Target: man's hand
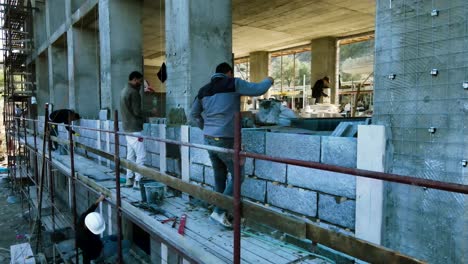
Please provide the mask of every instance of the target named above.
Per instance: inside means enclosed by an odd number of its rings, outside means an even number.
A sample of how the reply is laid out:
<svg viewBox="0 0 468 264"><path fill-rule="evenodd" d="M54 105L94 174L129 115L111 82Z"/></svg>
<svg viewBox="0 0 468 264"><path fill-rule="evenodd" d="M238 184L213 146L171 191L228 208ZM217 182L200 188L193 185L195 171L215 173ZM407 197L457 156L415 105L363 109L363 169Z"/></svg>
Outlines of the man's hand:
<svg viewBox="0 0 468 264"><path fill-rule="evenodd" d="M156 93L153 87L149 86L148 86L144 88L144 92L147 93Z"/></svg>
<svg viewBox="0 0 468 264"><path fill-rule="evenodd" d="M273 86L274 83L274 79L271 77L267 77L270 81Z"/></svg>
<svg viewBox="0 0 468 264"><path fill-rule="evenodd" d="M158 114L158 110L155 108L154 107L151 111L151 115L153 116L157 116Z"/></svg>
<svg viewBox="0 0 468 264"><path fill-rule="evenodd" d="M96 200L95 204L99 204L101 202L106 198L104 194L101 194L99 198Z"/></svg>

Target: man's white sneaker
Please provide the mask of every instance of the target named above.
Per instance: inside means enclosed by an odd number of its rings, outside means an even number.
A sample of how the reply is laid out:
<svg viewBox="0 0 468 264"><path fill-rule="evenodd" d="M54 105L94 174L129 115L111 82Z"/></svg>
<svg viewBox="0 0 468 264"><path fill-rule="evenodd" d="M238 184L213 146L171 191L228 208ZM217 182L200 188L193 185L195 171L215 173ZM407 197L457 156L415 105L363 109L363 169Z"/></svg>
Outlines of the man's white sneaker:
<svg viewBox="0 0 468 264"><path fill-rule="evenodd" d="M220 214L216 212L213 212L210 216L210 218L214 221L215 221L223 226L227 228L232 228L232 224L231 223L228 219L225 212Z"/></svg>
<svg viewBox="0 0 468 264"><path fill-rule="evenodd" d="M127 178L126 181L125 186L128 187L132 187L134 183L133 179L131 178Z"/></svg>

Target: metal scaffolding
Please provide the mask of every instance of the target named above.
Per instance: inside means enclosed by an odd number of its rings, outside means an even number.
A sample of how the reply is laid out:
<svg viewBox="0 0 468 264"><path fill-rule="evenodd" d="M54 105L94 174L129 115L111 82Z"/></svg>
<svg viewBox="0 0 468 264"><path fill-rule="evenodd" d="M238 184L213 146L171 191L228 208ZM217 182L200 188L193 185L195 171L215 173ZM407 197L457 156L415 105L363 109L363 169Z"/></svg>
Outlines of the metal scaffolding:
<svg viewBox="0 0 468 264"><path fill-rule="evenodd" d="M3 52L4 88L3 94L4 100L4 109L3 114L7 147L9 173L9 177L13 180L15 188L17 182L16 165L18 161L18 156L24 155L24 149L20 148L17 141L11 135L15 127L20 127L20 119L14 120L14 117L22 116L29 107L31 96L35 89L35 80L33 64L28 64L27 60L30 56L33 48L33 44L31 31L32 27L32 8L29 0L27 6L23 5L25 1L13 0L5 0L1 6L1 13L3 24L2 30Z"/></svg>

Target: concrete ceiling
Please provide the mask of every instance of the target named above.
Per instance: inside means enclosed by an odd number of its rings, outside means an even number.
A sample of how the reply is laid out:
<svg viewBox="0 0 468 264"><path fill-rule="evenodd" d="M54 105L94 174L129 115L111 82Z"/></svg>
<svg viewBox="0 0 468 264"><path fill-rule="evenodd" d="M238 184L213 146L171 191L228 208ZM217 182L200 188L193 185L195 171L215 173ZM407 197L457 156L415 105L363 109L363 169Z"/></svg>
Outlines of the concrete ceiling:
<svg viewBox="0 0 468 264"><path fill-rule="evenodd" d="M375 0L232 0L233 6L233 51L236 58L248 56L250 52L263 50L272 51L309 43L311 39L328 36L342 37L367 32L373 31L375 24ZM158 65L162 62L164 54L164 26L160 27L160 21L164 22L164 1L145 0L144 16L143 20L145 64Z"/></svg>

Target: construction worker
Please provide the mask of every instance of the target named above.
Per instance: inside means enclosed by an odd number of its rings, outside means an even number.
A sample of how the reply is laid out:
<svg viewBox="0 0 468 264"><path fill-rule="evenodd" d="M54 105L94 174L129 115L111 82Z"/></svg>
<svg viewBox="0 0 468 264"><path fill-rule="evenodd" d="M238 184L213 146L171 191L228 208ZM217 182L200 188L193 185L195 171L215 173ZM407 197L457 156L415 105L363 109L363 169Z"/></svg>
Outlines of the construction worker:
<svg viewBox="0 0 468 264"><path fill-rule="evenodd" d="M58 133L58 129L56 124L65 124L68 132L71 128L67 125L70 125L70 121L76 121L80 119L80 115L76 112L72 110L68 109L59 109L49 114L49 120L54 123L57 123L50 126L50 130L51 136L57 137ZM58 142L54 141L52 145L52 150L56 150L58 147ZM73 130L71 130L73 135L79 135Z"/></svg>
<svg viewBox="0 0 468 264"><path fill-rule="evenodd" d="M77 246L82 250L83 260L83 264L90 264L92 259L96 262L103 261L116 254L117 248L117 236L113 235L104 237L101 240L101 235L104 231L106 227L103 217L98 213L94 212L97 208L100 202L104 200L106 196L102 195L88 208L88 210L82 214L78 220L76 230L76 236ZM130 242L126 240L122 240L122 248L124 253L129 251L130 246Z"/></svg>
<svg viewBox="0 0 468 264"><path fill-rule="evenodd" d="M200 89L192 105L190 118L191 122L203 130L204 136L205 144L218 147L228 148L232 149L234 141L234 114L240 111L240 96L259 96L267 92L274 82L273 78L269 77L258 83L251 83L238 78L233 78L233 68L227 63L221 63L216 68L216 73L211 77L211 81ZM234 166L231 154L225 154L212 151L208 151L214 172L215 182L215 191L231 196L233 192L233 181L227 179L227 172L234 176ZM210 217L213 220L226 227L231 227L232 225L223 209L216 207ZM243 179L243 169L241 169L241 182Z"/></svg>
<svg viewBox="0 0 468 264"><path fill-rule="evenodd" d="M315 98L315 104L322 103L323 99L323 97L328 97L328 95L322 91L324 91L324 88L329 88L330 86L330 81L328 76L326 76L321 79L317 80L312 88L312 97Z"/></svg>
<svg viewBox="0 0 468 264"><path fill-rule="evenodd" d="M128 82L121 92L120 103L120 108L122 121L123 131L132 134L132 136L125 136L127 144L127 159L134 162L140 166L144 165L146 153L142 135L145 116L149 116L150 113L144 113L141 107L141 102L140 89L143 83L143 76L139 71L135 71L129 74ZM131 170L127 169L126 182L125 186L140 189L139 183L142 177L141 173L133 173ZM145 92L154 92L154 90L148 90L149 85L145 88ZM155 115L155 110L150 112Z"/></svg>

